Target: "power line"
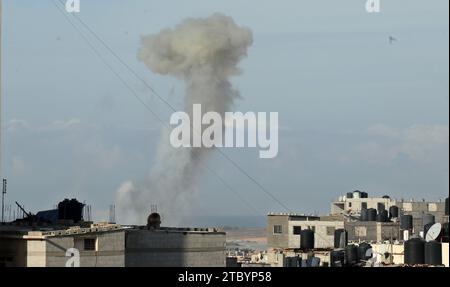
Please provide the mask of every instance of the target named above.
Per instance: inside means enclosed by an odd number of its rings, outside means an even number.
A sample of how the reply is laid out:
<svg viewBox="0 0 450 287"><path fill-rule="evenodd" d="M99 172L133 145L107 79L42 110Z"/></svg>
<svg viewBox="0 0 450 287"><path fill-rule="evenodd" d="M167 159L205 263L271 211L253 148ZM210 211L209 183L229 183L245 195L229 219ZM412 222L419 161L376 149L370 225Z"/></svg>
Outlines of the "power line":
<svg viewBox="0 0 450 287"><path fill-rule="evenodd" d="M133 69L101 38L94 30L79 17L76 14L72 13L73 17L88 31L124 66L128 71L140 81L155 95L174 112L177 110L166 100L161 96ZM255 185L287 211L292 212L292 211L261 184L226 154L221 150L217 149L220 154L235 167L244 175L254 183ZM149 108L140 98L136 96L143 105ZM71 23L74 28L78 30L75 25ZM60 0L58 1L63 5L65 4ZM103 59L97 51L96 54ZM67 20L68 16L63 12ZM163 121L159 117L158 118L162 123ZM135 94L134 89L132 94ZM154 115L156 114L152 111L151 111ZM83 38L86 39L84 36L83 34ZM53 2L55 5L57 3ZM61 11L61 9L57 8ZM109 64L106 65L109 66Z"/></svg>

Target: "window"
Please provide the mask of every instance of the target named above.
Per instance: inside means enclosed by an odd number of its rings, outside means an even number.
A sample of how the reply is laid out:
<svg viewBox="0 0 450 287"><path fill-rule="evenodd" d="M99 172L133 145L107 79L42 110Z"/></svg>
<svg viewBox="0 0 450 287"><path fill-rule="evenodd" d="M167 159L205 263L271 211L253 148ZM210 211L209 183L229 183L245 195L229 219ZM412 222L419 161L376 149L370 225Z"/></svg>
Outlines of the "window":
<svg viewBox="0 0 450 287"><path fill-rule="evenodd" d="M429 203L428 206L428 211L432 212L436 212L438 208L437 209L437 204L433 203Z"/></svg>
<svg viewBox="0 0 450 287"><path fill-rule="evenodd" d="M296 235L300 235L301 233L301 226L293 226L293 234Z"/></svg>
<svg viewBox="0 0 450 287"><path fill-rule="evenodd" d="M282 234L282 226L280 225L274 225L273 228L273 233L276 234Z"/></svg>
<svg viewBox="0 0 450 287"><path fill-rule="evenodd" d="M380 211L387 209L385 208L385 204L383 203L377 203L377 210Z"/></svg>
<svg viewBox="0 0 450 287"><path fill-rule="evenodd" d="M352 203L350 201L348 204L349 209L350 208L352 207Z"/></svg>
<svg viewBox="0 0 450 287"><path fill-rule="evenodd" d="M361 202L361 208L363 209L367 209L367 202L363 202L362 204Z"/></svg>
<svg viewBox="0 0 450 287"><path fill-rule="evenodd" d="M93 251L97 250L96 249L96 242L95 238L88 238L84 239L84 250Z"/></svg>
<svg viewBox="0 0 450 287"><path fill-rule="evenodd" d="M327 236L334 236L335 229L336 228L332 226L328 226L327 228L326 226L326 232Z"/></svg>
<svg viewBox="0 0 450 287"><path fill-rule="evenodd" d="M356 238L357 237L366 237L367 235L367 228L364 226L355 226L354 230Z"/></svg>
<svg viewBox="0 0 450 287"><path fill-rule="evenodd" d="M404 211L412 211L412 203L403 203L403 207Z"/></svg>

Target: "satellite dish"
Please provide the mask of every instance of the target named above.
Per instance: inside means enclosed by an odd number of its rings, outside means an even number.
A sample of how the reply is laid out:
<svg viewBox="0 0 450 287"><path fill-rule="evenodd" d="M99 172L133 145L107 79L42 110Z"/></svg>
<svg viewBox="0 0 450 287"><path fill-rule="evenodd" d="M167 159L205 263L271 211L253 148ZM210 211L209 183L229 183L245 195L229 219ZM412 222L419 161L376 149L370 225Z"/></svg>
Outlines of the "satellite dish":
<svg viewBox="0 0 450 287"><path fill-rule="evenodd" d="M441 234L442 229L442 225L439 223L434 223L427 232L425 236L425 239L427 242L437 240Z"/></svg>

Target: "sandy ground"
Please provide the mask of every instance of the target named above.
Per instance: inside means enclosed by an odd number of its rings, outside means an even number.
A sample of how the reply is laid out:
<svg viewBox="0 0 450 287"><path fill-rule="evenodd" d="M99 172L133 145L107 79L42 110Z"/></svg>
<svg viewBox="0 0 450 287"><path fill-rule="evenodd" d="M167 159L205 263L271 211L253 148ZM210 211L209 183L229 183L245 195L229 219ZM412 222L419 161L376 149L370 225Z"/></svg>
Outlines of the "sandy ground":
<svg viewBox="0 0 450 287"><path fill-rule="evenodd" d="M261 244L266 244L267 242L266 233L266 229L264 228L239 228L241 229L226 230L227 236L227 241L246 241L255 242Z"/></svg>

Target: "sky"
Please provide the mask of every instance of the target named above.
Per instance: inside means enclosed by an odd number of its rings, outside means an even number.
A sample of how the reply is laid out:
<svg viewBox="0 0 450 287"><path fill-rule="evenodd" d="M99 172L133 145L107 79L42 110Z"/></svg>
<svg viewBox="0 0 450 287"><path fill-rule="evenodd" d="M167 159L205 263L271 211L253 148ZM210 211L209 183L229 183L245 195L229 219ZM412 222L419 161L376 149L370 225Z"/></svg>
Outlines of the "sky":
<svg viewBox="0 0 450 287"><path fill-rule="evenodd" d="M175 26L185 19L207 17L216 12L231 16L237 24L249 27L253 33L253 43L246 58L239 64L243 74L233 77L232 83L242 94L232 111L279 112L279 155L273 159L260 159L256 148L222 150L291 210L302 213L327 213L332 199L356 189L363 190L374 196L389 195L395 198L439 200L448 196L449 184L449 3L445 0L381 0L381 13L367 13L364 0L333 1L329 0L237 1L181 0L159 1L135 0L132 4L117 0L81 0L80 18L128 65L163 97L181 110L184 87L179 79L152 73L137 58L141 36L157 33L163 29ZM91 205L95 220L107 220L109 205L115 204L117 190L123 182L130 180L138 182L144 179L154 163L161 125L104 64L51 1L3 0L3 79L2 142L2 176L8 178L7 203L20 202L31 211L50 209L62 199L75 197ZM193 211L185 216L187 225L197 216L264 216L268 211L282 212L286 211L219 154L215 152L206 164L221 176L240 196L231 192L215 176L201 171ZM77 26L107 61L159 116L169 122L171 111L125 68L82 25ZM74 15L64 14L77 23ZM389 44L389 36L398 40Z"/></svg>

